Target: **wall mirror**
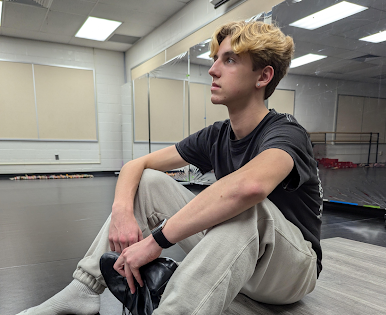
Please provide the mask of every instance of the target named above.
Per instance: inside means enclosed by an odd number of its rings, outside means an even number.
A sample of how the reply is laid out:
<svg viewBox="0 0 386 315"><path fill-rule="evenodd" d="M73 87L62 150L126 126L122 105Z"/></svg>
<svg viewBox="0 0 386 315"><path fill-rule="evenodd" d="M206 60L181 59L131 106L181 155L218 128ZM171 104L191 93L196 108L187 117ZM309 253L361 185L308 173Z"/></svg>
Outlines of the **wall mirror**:
<svg viewBox="0 0 386 315"><path fill-rule="evenodd" d="M386 36L382 40L386 26L386 2L381 0L357 0L343 1L327 0L323 1L313 0L294 1L286 0L272 9L272 21L278 25L284 33L293 37L295 44L295 55L288 75L280 83L277 89L295 91L295 116L308 132L322 132L318 134L310 134L313 142L320 145L317 157L330 157L357 163L376 162L381 157L379 153L385 149L386 109L386 88L385 84L386 72ZM340 19L334 20L340 15Z"/></svg>
<svg viewBox="0 0 386 315"><path fill-rule="evenodd" d="M210 49L210 39L208 39L190 48L190 121L191 133L196 132L212 124L216 121L224 120L229 118L227 108L223 105L214 105L211 101L211 92L210 90L212 82L212 78L208 72L213 63L211 58L209 57Z"/></svg>

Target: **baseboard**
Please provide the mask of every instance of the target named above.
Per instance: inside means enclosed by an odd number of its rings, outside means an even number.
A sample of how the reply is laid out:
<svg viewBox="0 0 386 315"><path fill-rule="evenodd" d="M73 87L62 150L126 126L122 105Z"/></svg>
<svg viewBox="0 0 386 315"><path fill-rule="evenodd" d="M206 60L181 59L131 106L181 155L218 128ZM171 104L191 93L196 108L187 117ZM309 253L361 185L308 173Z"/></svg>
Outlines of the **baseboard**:
<svg viewBox="0 0 386 315"><path fill-rule="evenodd" d="M92 175L95 177L104 177L117 176L119 175L119 171L106 171L88 172L84 171L86 172L54 172L34 173L28 173L29 177L34 175L38 176L61 175L66 175L66 174L70 175L85 174ZM7 180L14 177L20 176L24 176L27 174L23 173L16 173L14 174L0 174L0 180Z"/></svg>

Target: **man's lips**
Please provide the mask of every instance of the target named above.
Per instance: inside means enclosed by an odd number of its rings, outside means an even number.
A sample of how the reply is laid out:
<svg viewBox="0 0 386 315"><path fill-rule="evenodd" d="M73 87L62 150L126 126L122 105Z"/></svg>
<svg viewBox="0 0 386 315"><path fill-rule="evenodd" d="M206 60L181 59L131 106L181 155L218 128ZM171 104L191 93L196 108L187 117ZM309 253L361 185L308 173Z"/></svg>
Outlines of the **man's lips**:
<svg viewBox="0 0 386 315"><path fill-rule="evenodd" d="M213 82L211 86L211 90L215 90L220 88L220 86Z"/></svg>

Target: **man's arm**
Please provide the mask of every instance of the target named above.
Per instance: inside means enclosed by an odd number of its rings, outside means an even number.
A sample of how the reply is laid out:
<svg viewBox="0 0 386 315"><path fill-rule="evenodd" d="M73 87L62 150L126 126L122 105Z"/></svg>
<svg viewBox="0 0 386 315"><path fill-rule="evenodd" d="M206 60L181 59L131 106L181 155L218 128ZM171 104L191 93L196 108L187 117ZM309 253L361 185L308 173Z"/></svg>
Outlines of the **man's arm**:
<svg viewBox="0 0 386 315"><path fill-rule="evenodd" d="M170 242L175 243L190 236L234 217L265 199L290 173L294 166L294 162L288 153L279 149L269 149L264 151L238 170L224 177L207 188L172 217L168 220L162 232ZM125 249L113 267L123 276L127 278L131 292L135 293L134 276L140 285L144 285L139 272L140 267L158 257L162 250L151 235L145 239Z"/></svg>
<svg viewBox="0 0 386 315"><path fill-rule="evenodd" d="M115 191L115 196L112 208L112 213L109 234L110 249L121 253L123 249L141 240L142 240L142 233L135 219L133 210L134 198L144 169L149 168L162 171L166 171L188 165L182 158L174 146L171 146L126 163L122 168L118 179Z"/></svg>
<svg viewBox="0 0 386 315"><path fill-rule="evenodd" d="M289 175L294 166L294 162L288 153L279 149L268 149L257 156L241 168L216 182L201 193L169 220L163 230L164 235L170 242L175 243L205 229L212 227L233 217L239 214L262 201Z"/></svg>

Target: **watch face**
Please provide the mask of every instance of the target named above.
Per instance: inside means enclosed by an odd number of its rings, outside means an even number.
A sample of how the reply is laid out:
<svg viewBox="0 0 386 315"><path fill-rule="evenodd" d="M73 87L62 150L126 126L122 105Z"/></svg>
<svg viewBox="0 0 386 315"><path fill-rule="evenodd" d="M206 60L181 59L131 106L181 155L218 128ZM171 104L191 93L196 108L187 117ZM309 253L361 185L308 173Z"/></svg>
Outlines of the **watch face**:
<svg viewBox="0 0 386 315"><path fill-rule="evenodd" d="M157 233L162 230L165 225L167 220L165 218L162 222L161 220L161 223L152 230L152 233Z"/></svg>
<svg viewBox="0 0 386 315"><path fill-rule="evenodd" d="M152 230L152 233L157 233L162 230L162 225L160 225L158 226Z"/></svg>

